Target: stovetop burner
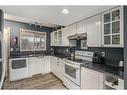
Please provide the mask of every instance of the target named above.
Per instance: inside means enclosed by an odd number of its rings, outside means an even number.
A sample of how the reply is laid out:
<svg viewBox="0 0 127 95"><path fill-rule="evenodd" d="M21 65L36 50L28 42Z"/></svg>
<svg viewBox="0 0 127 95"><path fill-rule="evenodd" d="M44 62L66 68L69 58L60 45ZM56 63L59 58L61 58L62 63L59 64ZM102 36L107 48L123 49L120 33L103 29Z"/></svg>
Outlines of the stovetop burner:
<svg viewBox="0 0 127 95"><path fill-rule="evenodd" d="M74 61L80 63L87 63L91 61L79 59L75 59Z"/></svg>

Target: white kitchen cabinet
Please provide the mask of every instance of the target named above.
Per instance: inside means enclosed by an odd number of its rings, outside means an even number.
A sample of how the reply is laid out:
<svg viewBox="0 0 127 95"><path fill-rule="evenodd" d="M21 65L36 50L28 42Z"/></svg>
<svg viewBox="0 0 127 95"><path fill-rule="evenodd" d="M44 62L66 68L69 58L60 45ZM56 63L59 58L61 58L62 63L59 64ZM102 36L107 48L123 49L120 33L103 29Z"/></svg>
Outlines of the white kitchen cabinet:
<svg viewBox="0 0 127 95"><path fill-rule="evenodd" d="M88 69L89 68L82 67L81 70L81 89L103 89L104 82L104 78L103 73L98 72L94 70Z"/></svg>
<svg viewBox="0 0 127 95"><path fill-rule="evenodd" d="M62 44L62 30L61 29L56 31L51 32L51 46L61 46Z"/></svg>
<svg viewBox="0 0 127 95"><path fill-rule="evenodd" d="M101 14L97 15L87 19L87 43L88 47L101 47L102 43L101 39L102 40L101 38L102 34L101 35L102 30L101 32L102 27L101 29L102 25L100 24L102 23L101 18Z"/></svg>
<svg viewBox="0 0 127 95"><path fill-rule="evenodd" d="M51 60L50 61L51 57L52 56L44 56L45 63L44 66L44 74L50 73L51 72L51 68L50 64Z"/></svg>
<svg viewBox="0 0 127 95"><path fill-rule="evenodd" d="M58 36L57 31L54 31L54 46L57 46L57 40Z"/></svg>
<svg viewBox="0 0 127 95"><path fill-rule="evenodd" d="M68 36L77 34L77 28L76 30L77 26L76 24L72 24L66 27L68 27L68 33L69 35Z"/></svg>
<svg viewBox="0 0 127 95"><path fill-rule="evenodd" d="M54 40L54 32L51 32L50 34L50 38L51 46L54 46L55 45Z"/></svg>
<svg viewBox="0 0 127 95"><path fill-rule="evenodd" d="M86 20L84 20L82 21L77 23L77 34L80 34L88 32L86 30Z"/></svg>
<svg viewBox="0 0 127 95"><path fill-rule="evenodd" d="M30 76L41 73L44 74L44 67L45 69L44 65L45 67L45 62L44 57L30 57L28 63L28 68L29 76Z"/></svg>
<svg viewBox="0 0 127 95"><path fill-rule="evenodd" d="M56 76L63 81L63 61L62 63L63 60L57 57L52 56L51 59L51 72Z"/></svg>
<svg viewBox="0 0 127 95"><path fill-rule="evenodd" d="M57 68L58 72L57 70L58 73L57 74L58 78L62 80L63 82L63 71L64 69L63 60L59 58L57 62Z"/></svg>
<svg viewBox="0 0 127 95"><path fill-rule="evenodd" d="M61 29L57 31L57 46L61 46L62 44L62 30Z"/></svg>
<svg viewBox="0 0 127 95"><path fill-rule="evenodd" d="M66 27L62 29L62 46L69 46L69 42L68 38L67 38L69 33L68 32L68 27Z"/></svg>
<svg viewBox="0 0 127 95"><path fill-rule="evenodd" d="M102 36L102 42L104 47L124 47L124 41L123 32L124 34L123 29L123 7L117 7L115 8L110 10L103 13L102 16L102 23L103 21L102 28L102 33L103 31Z"/></svg>
<svg viewBox="0 0 127 95"><path fill-rule="evenodd" d="M50 36L51 34L50 38L51 36L51 46L76 46L76 40L70 40L69 41L68 36L73 35L75 35L77 33L76 28L76 24L71 24L73 25L70 25L62 29L60 29L56 31L51 32Z"/></svg>
<svg viewBox="0 0 127 95"><path fill-rule="evenodd" d="M62 31L62 46L76 46L76 40L70 40L69 41L68 36L73 35L73 33L70 33L74 31L72 31L70 32L71 28L70 30L70 27L66 26L68 27L63 28Z"/></svg>
<svg viewBox="0 0 127 95"><path fill-rule="evenodd" d="M36 62L36 58L34 57L30 57L28 60L28 72L29 76L33 76L32 75L36 74L36 64L35 64Z"/></svg>
<svg viewBox="0 0 127 95"><path fill-rule="evenodd" d="M35 62L36 66L36 74L41 74L39 73L45 74L45 70L44 72L45 68L45 63L44 56L41 56L36 58L36 64Z"/></svg>
<svg viewBox="0 0 127 95"><path fill-rule="evenodd" d="M56 69L57 65L57 57L51 56L51 72L55 75L57 75L57 67Z"/></svg>

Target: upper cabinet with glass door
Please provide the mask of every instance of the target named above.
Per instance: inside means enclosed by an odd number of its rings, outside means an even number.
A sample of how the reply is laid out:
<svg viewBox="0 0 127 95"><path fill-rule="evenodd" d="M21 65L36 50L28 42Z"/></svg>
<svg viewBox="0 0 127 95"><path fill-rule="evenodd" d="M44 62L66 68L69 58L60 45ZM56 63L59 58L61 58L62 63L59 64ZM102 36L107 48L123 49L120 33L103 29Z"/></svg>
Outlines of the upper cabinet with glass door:
<svg viewBox="0 0 127 95"><path fill-rule="evenodd" d="M62 30L60 29L61 30L53 31L51 34L51 46L61 46L62 44Z"/></svg>
<svg viewBox="0 0 127 95"><path fill-rule="evenodd" d="M123 36L123 24L122 26L123 20L123 11L122 7L118 7L116 8L115 8L109 11L103 13L102 20L103 18L103 31L102 36L103 46L108 47L121 47L125 46L123 44L123 39L124 41Z"/></svg>
<svg viewBox="0 0 127 95"><path fill-rule="evenodd" d="M54 46L58 45L57 44L57 39L58 35L57 37L57 31L55 31L54 34Z"/></svg>
<svg viewBox="0 0 127 95"><path fill-rule="evenodd" d="M57 33L57 43L58 45L62 45L62 30L58 30Z"/></svg>

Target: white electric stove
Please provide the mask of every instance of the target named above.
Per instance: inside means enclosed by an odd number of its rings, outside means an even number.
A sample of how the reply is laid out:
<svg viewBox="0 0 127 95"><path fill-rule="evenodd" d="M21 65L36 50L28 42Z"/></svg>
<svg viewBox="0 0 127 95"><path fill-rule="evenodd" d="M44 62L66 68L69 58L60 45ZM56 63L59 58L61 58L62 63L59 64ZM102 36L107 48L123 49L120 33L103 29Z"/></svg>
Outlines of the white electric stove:
<svg viewBox="0 0 127 95"><path fill-rule="evenodd" d="M94 52L84 51L75 51L75 60L66 59L65 57L64 62L64 84L67 88L72 89L80 89L80 65L86 63L93 61L92 60L92 58L94 54Z"/></svg>

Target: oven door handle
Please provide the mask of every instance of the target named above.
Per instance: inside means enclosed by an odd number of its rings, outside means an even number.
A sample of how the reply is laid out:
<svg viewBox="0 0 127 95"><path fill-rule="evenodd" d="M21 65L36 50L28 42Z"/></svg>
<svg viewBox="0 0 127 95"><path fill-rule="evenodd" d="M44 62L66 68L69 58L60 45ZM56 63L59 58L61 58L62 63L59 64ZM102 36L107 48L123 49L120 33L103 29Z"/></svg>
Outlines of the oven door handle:
<svg viewBox="0 0 127 95"><path fill-rule="evenodd" d="M73 64L67 63L65 62L66 65L73 67L77 69L81 68L80 67L76 65L71 65Z"/></svg>

